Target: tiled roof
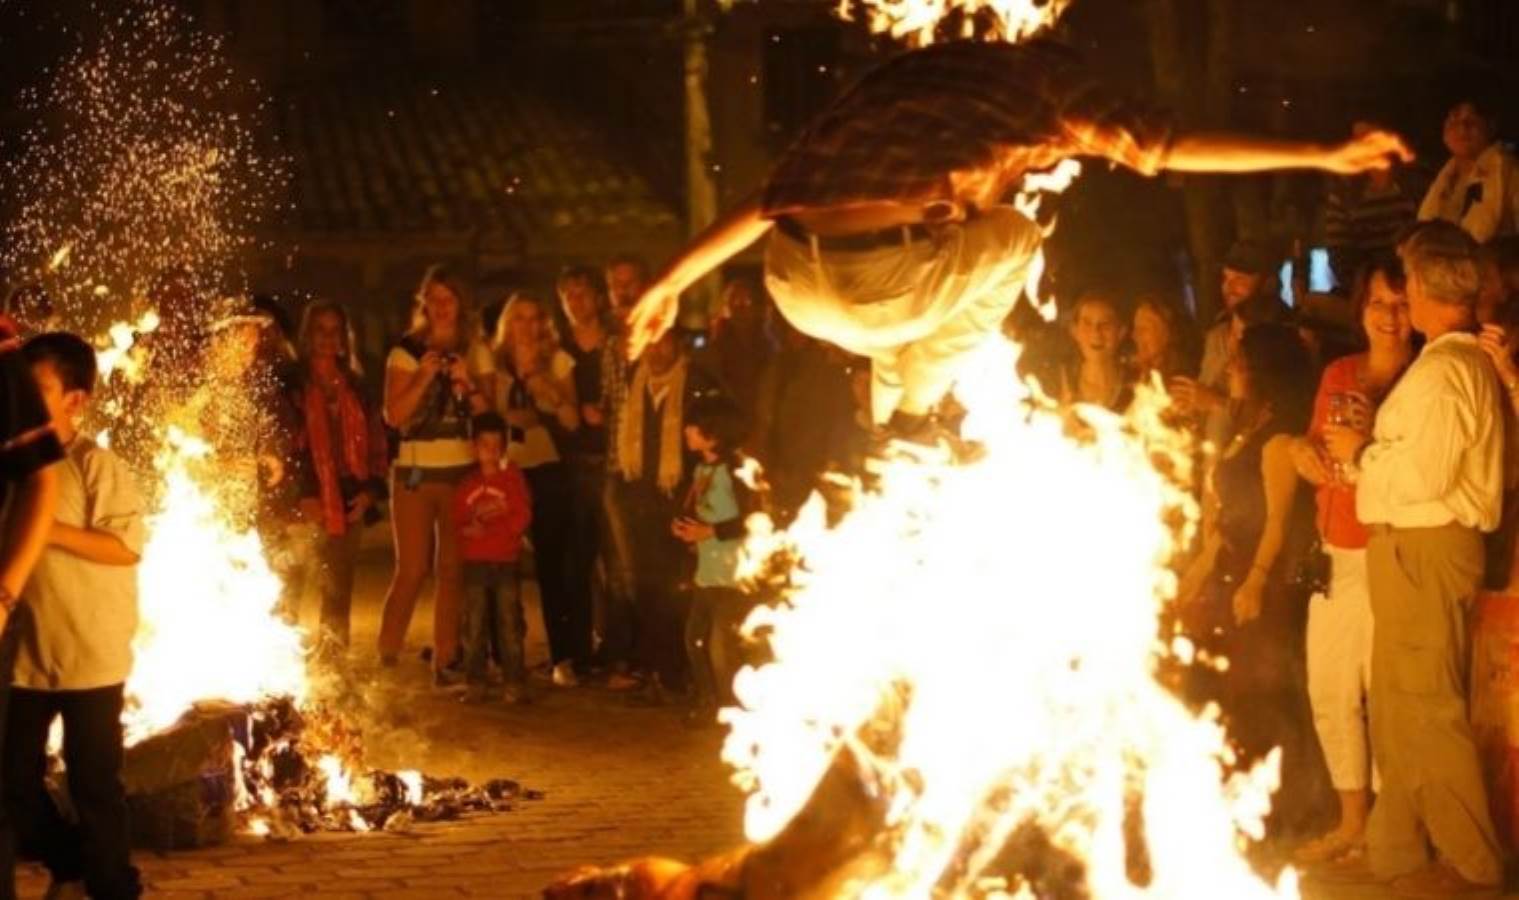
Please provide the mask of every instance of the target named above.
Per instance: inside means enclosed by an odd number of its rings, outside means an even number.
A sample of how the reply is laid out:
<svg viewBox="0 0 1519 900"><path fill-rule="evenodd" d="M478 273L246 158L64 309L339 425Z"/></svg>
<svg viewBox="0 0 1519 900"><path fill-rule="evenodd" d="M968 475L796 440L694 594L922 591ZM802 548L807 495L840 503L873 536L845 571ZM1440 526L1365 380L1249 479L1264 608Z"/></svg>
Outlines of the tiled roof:
<svg viewBox="0 0 1519 900"><path fill-rule="evenodd" d="M520 251L551 247L586 230L638 233L679 229L675 210L630 163L611 151L616 142L591 122L501 72L447 80L419 74L385 72L362 79L291 91L279 105L279 127L283 153L289 155L292 173L292 225L303 234L337 238L390 237L480 233L488 242Z"/></svg>

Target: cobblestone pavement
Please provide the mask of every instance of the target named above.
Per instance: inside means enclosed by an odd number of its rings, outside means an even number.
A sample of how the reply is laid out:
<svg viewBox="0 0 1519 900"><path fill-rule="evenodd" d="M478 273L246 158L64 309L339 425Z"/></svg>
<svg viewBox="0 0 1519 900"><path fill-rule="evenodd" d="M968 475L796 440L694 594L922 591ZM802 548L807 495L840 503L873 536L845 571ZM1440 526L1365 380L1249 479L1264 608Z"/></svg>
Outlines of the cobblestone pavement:
<svg viewBox="0 0 1519 900"><path fill-rule="evenodd" d="M464 896L510 898L535 896L556 874L586 863L607 863L647 853L694 859L740 842L742 797L728 783L719 757L720 731L689 729L675 710L630 708L620 697L594 688L559 690L543 685L534 704L524 707L462 707L455 694L432 691L426 665L411 651L398 668L376 678L373 644L387 570L383 556L365 566L356 600L353 661L371 715L363 722L370 764L391 769L416 768L433 775L455 775L478 781L505 776L546 793L545 800L522 803L512 812L416 826L410 834L317 835L282 844L245 837L226 847L162 855L140 852L136 858L151 896L172 898L313 897L431 898ZM40 897L47 886L44 872L28 865L17 880L21 897ZM418 650L430 631L430 610L424 602L414 620L409 642ZM546 655L535 612L530 610L530 663Z"/></svg>
<svg viewBox="0 0 1519 900"><path fill-rule="evenodd" d="M137 854L151 896L170 898L354 897L363 898L532 897L558 874L582 864L603 864L649 853L693 860L740 842L742 802L718 758L721 731L688 729L673 709L632 709L617 696L592 688L558 690L543 686L534 705L513 708L460 706L456 694L434 692L427 684L427 667L411 652L398 669L377 678L372 647L387 568L379 552L363 569L356 602L353 665L361 691L370 764L390 769L417 768L434 775L456 775L478 781L507 776L546 793L545 800L524 803L512 812L415 827L409 834L316 835L281 844L248 837L221 848L166 854ZM1306 900L1380 900L1393 894L1378 888L1315 885L1309 881L1302 890ZM28 865L17 883L22 898L41 897L47 885L44 872ZM530 609L530 663L546 655L535 611ZM411 638L415 650L426 638L431 611L424 604L415 617Z"/></svg>

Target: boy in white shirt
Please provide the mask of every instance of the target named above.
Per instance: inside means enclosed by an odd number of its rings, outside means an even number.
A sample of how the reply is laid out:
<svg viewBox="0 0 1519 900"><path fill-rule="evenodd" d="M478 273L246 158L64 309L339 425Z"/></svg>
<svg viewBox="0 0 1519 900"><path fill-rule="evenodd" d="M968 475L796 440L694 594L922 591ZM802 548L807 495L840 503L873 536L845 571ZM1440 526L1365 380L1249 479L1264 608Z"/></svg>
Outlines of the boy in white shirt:
<svg viewBox="0 0 1519 900"><path fill-rule="evenodd" d="M131 864L126 795L122 782L124 685L132 665L131 644L137 625L137 566L145 539L143 504L129 469L119 458L77 430L97 378L94 349L76 335L54 331L31 338L23 349L66 454L59 473L59 499L48 545L24 591L12 627L19 630L19 644L0 755L0 777L6 809L13 820L22 849L40 857L54 879L49 895L133 899L142 893L138 874ZM53 719L63 717L63 752L77 825L64 821L45 792L43 780L48 732Z"/></svg>

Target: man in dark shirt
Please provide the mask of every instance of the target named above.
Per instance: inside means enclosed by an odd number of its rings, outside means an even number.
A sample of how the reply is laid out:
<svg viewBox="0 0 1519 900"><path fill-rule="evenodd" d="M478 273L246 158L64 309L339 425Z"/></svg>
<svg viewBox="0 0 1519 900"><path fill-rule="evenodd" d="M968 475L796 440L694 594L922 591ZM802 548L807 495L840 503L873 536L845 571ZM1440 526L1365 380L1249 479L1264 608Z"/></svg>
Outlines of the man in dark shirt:
<svg viewBox="0 0 1519 900"><path fill-rule="evenodd" d="M1070 50L1045 40L1018 45L968 42L941 44L903 54L865 76L810 125L779 162L757 197L711 226L668 266L645 292L630 321L630 351L634 356L673 324L681 291L760 237L771 233L766 255L766 282L781 311L797 329L872 360L872 417L904 437L933 432L930 416L951 385L960 361L998 328L1024 286L1043 237L1038 226L1004 202L1029 173L1044 172L1072 156L1098 157L1148 175L1171 171L1246 172L1286 168L1316 168L1347 175L1382 168L1413 156L1399 136L1375 130L1332 147L1226 134L1177 134L1168 116L1118 98L1090 80Z"/></svg>
<svg viewBox="0 0 1519 900"><path fill-rule="evenodd" d="M52 510L56 495L56 475L49 467L62 458L62 448L15 337L0 337L0 481L0 506L5 509L3 539L0 552L0 623L8 615L41 551L52 523Z"/></svg>
<svg viewBox="0 0 1519 900"><path fill-rule="evenodd" d="M16 337L9 329L0 325L0 530L0 628L8 617L45 545L54 520L58 483L54 464L63 458L63 451ZM14 899L15 839L9 823L0 821L0 900ZM14 649L7 641L0 648L0 705L10 683Z"/></svg>

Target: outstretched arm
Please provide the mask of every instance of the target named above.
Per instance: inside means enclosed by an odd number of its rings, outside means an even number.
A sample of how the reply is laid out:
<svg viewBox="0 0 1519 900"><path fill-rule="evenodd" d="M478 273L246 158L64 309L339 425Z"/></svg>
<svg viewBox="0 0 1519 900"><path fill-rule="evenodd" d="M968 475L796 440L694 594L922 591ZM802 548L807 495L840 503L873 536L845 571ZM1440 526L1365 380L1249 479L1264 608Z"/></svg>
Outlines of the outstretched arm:
<svg viewBox="0 0 1519 900"><path fill-rule="evenodd" d="M1372 170L1387 169L1396 162L1409 163L1415 156L1400 136L1390 131L1374 129L1342 143L1325 145L1227 133L1198 132L1179 135L1174 140L1164 167L1172 171L1195 172L1242 173L1284 169L1318 169L1342 175L1353 175Z"/></svg>
<svg viewBox="0 0 1519 900"><path fill-rule="evenodd" d="M774 223L763 215L758 199L754 198L717 220L694 239L690 245L672 260L645 291L629 316L628 353L630 359L637 359L646 347L660 338L673 326L678 310L679 295L697 281L767 233Z"/></svg>

